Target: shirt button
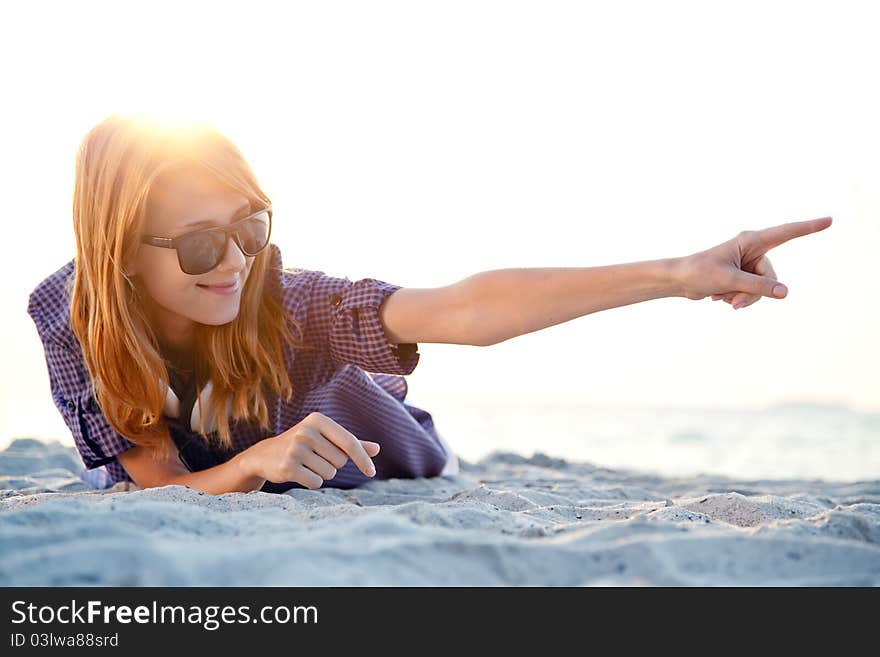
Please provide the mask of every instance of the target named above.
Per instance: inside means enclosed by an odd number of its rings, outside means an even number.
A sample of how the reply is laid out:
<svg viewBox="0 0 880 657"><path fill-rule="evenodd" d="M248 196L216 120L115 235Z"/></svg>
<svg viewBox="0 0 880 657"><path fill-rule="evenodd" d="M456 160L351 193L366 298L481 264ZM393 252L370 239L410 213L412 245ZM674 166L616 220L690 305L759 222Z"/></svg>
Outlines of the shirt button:
<svg viewBox="0 0 880 657"><path fill-rule="evenodd" d="M76 406L74 401L70 400L69 399L66 403L66 408L67 406L68 411L72 412L75 410Z"/></svg>
<svg viewBox="0 0 880 657"><path fill-rule="evenodd" d="M334 307L338 307L341 303L342 299L340 295L338 294L333 294L331 298L331 303Z"/></svg>

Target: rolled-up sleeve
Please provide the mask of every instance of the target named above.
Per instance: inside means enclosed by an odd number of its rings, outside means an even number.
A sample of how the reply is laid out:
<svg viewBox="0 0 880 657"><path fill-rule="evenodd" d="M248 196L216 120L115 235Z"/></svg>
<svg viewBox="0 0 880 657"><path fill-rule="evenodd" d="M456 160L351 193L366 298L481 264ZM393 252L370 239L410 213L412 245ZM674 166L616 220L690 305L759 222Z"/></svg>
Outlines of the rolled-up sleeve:
<svg viewBox="0 0 880 657"><path fill-rule="evenodd" d="M403 375L411 374L419 362L418 343L395 344L388 339L380 318L380 310L384 301L401 287L378 279L368 278L353 281L346 277L341 278L329 276L322 272L310 272L311 278L308 293L308 327L314 338L325 346L331 360L338 364L354 364L369 372Z"/></svg>

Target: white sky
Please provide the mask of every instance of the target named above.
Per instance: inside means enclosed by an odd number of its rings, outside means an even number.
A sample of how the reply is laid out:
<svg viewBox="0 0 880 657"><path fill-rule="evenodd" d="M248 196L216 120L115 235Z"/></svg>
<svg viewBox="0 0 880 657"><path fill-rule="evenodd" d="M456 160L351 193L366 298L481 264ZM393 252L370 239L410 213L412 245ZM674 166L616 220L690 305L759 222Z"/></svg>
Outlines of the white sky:
<svg viewBox="0 0 880 657"><path fill-rule="evenodd" d="M768 254L790 296L735 311L722 302L663 299L601 312L487 348L423 344L421 364L410 378L410 400L430 409L432 400L527 400L670 406L757 406L787 400L845 403L861 410L880 410L880 367L877 257L880 238L880 103L877 90L878 22L868 3L740 2L723 7L701 3L470 2L17 3L0 9L0 46L5 91L0 132L7 238L0 279L0 303L6 309L1 351L7 374L0 390L4 433L44 427L61 435L66 431L51 403L41 345L25 309L30 289L74 255L70 212L75 148L86 131L114 110L184 114L212 121L240 146L276 207L274 236L286 263L353 279L370 276L412 288L446 285L480 271L509 267L587 267L683 255L716 245L743 230L832 215L832 228L783 245Z"/></svg>

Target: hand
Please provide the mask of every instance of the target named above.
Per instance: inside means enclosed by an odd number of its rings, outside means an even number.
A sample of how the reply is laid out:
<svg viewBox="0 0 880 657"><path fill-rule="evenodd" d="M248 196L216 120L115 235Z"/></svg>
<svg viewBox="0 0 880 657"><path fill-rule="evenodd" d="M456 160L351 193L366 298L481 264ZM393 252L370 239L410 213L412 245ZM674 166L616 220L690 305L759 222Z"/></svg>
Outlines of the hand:
<svg viewBox="0 0 880 657"><path fill-rule="evenodd" d="M832 224L831 216L818 219L788 223L756 231L743 231L733 239L707 250L679 259L677 263L678 280L682 290L681 295L693 300L699 300L711 295L713 300L723 299L736 309L750 305L763 297L784 298L788 292L787 288L779 283L771 263L765 254L771 249L794 238L823 230Z"/></svg>
<svg viewBox="0 0 880 657"><path fill-rule="evenodd" d="M248 473L275 483L292 481L301 484L310 489L319 489L325 481L335 478L338 469L344 466L350 456L364 474L371 477L376 474L375 467L370 457L376 456L381 449L378 443L360 440L332 419L318 412L313 412L297 424L279 435L261 440L243 452L243 466Z"/></svg>

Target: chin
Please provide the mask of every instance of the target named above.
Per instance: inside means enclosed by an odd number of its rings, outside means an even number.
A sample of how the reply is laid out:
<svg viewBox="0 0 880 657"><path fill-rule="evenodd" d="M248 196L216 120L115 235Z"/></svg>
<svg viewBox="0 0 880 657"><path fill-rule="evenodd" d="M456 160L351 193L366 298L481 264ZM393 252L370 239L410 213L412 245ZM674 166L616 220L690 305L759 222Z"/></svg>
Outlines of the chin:
<svg viewBox="0 0 880 657"><path fill-rule="evenodd" d="M223 318L218 319L210 324L218 326L227 324L232 322L238 318L239 313L237 311L234 315L230 315Z"/></svg>
<svg viewBox="0 0 880 657"><path fill-rule="evenodd" d="M219 326L227 324L235 320L239 314L239 310L237 307L234 312L218 313L195 320L206 325Z"/></svg>

